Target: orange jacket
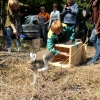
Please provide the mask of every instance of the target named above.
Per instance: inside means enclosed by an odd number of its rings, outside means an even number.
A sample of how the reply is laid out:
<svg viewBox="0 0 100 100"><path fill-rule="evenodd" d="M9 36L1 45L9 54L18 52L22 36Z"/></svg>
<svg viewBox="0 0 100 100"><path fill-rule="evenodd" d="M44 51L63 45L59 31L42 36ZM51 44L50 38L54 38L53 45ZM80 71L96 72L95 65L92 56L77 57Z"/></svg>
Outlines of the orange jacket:
<svg viewBox="0 0 100 100"><path fill-rule="evenodd" d="M40 12L38 15L38 19L41 17L39 16L44 16L47 22L50 18L50 17L49 13L45 12L45 13Z"/></svg>

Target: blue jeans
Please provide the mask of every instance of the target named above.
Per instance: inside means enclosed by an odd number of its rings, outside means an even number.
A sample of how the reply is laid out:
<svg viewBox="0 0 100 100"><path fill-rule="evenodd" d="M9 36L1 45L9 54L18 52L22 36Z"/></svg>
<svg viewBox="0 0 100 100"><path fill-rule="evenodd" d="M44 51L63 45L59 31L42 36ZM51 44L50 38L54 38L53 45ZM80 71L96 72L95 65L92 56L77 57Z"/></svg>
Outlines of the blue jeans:
<svg viewBox="0 0 100 100"><path fill-rule="evenodd" d="M90 42L92 42L94 47L95 47L96 52L95 53L94 57L92 59L93 64L94 63L99 59L100 53L100 34L98 34L94 36L94 30L93 28L91 35L92 36L93 36L90 40Z"/></svg>
<svg viewBox="0 0 100 100"><path fill-rule="evenodd" d="M10 48L11 46L11 41L12 39L11 38L13 34L13 31L11 27L8 27L4 30L6 30L6 36L7 48ZM17 40L16 38L16 43L17 47L21 45L19 35ZM19 31L18 32L19 34Z"/></svg>
<svg viewBox="0 0 100 100"><path fill-rule="evenodd" d="M45 46L46 46L47 42L47 25L39 25L39 30L40 38L42 38Z"/></svg>

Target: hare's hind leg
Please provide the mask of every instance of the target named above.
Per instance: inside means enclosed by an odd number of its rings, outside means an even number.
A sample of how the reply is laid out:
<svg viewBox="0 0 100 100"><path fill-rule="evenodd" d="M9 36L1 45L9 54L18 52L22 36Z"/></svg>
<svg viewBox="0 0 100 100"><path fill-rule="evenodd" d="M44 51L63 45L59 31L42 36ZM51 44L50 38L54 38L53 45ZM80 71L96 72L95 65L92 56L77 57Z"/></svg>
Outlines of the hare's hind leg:
<svg viewBox="0 0 100 100"><path fill-rule="evenodd" d="M44 54L43 57L44 67L40 69L38 69L38 72L42 72L48 69L48 62Z"/></svg>
<svg viewBox="0 0 100 100"><path fill-rule="evenodd" d="M37 74L35 72L34 74L34 81L29 85L34 85L36 82L37 78Z"/></svg>

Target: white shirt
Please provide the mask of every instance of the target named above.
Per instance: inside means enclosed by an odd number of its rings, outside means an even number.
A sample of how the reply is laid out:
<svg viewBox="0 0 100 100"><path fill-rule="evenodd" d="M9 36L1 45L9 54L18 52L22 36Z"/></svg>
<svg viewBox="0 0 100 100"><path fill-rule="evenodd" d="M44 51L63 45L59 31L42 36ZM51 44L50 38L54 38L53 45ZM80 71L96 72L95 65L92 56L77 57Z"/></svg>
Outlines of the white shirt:
<svg viewBox="0 0 100 100"><path fill-rule="evenodd" d="M86 14L86 10L83 10L82 13L83 15Z"/></svg>
<svg viewBox="0 0 100 100"><path fill-rule="evenodd" d="M60 12L57 10L54 11L54 10L50 13L50 17L49 26L51 25L52 21L56 20L60 20Z"/></svg>

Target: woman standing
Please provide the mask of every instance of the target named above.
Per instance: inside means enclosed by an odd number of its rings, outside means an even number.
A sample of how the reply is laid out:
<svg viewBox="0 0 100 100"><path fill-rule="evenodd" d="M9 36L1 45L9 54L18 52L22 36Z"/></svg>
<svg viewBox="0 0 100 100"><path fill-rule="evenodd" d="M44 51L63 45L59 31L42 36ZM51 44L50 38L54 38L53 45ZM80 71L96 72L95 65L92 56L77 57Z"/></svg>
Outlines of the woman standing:
<svg viewBox="0 0 100 100"><path fill-rule="evenodd" d="M47 40L47 25L49 21L50 17L49 13L45 12L45 7L44 6L40 7L41 12L38 14L38 16L39 30L40 38L42 38L45 46L46 46Z"/></svg>
<svg viewBox="0 0 100 100"><path fill-rule="evenodd" d="M50 14L49 29L50 29L50 27L53 21L56 20L60 20L60 13L57 9L57 4L54 3L52 6L53 8L53 10Z"/></svg>
<svg viewBox="0 0 100 100"><path fill-rule="evenodd" d="M20 7L23 6L24 8L24 5L23 4L18 2L18 0L8 0L8 2L7 15L5 25L6 34L6 38L7 44L8 52L11 52L11 38L13 34L15 35L16 39L16 44L18 48L18 51L21 51L21 48L18 46L22 45L20 43L20 36L19 38L21 25L20 18L21 14L20 13Z"/></svg>

